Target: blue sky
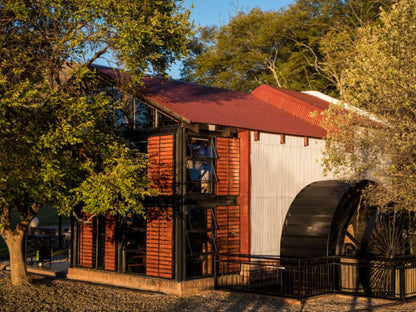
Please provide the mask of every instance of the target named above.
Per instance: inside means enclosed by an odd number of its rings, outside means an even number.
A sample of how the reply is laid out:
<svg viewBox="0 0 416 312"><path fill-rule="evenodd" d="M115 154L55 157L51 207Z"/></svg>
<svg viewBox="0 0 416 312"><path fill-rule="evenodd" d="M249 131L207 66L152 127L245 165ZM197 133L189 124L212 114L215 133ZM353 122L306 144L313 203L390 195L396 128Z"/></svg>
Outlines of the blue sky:
<svg viewBox="0 0 416 312"><path fill-rule="evenodd" d="M248 12L253 8L259 8L266 12L271 10L276 11L281 8L285 8L290 4L294 3L296 0L216 0L184 0L184 7L191 9L191 20L193 20L195 25L201 24L201 26L216 25L220 26L228 23L231 17L235 16L238 11ZM178 66L174 65L169 73L174 78L179 78ZM192 3L194 7L192 8Z"/></svg>
<svg viewBox="0 0 416 312"><path fill-rule="evenodd" d="M283 7L284 8L290 4L295 2L293 0L219 0L184 0L184 7L191 9L191 20L194 20L195 24L201 24L201 26L214 25L218 25L220 26L227 23L231 17L235 16L237 11L249 12L253 8L259 8L265 11L271 10L276 11ZM194 7L192 10L191 8L193 2Z"/></svg>

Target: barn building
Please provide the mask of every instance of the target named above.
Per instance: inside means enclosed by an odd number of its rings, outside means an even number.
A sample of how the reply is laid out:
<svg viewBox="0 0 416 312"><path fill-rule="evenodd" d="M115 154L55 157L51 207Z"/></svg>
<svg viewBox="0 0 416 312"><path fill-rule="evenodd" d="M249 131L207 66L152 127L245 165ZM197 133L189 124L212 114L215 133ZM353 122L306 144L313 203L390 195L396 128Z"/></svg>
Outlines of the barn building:
<svg viewBox="0 0 416 312"><path fill-rule="evenodd" d="M319 126L319 118L311 117L314 112L320 112L328 108L329 99L317 93L303 93L262 85L250 94L153 77L145 77L141 88L132 94L123 93L117 85L121 72L106 67L96 66L103 78L103 88L116 99L123 98L131 107L129 113L114 112L114 122L126 126L126 134L132 146L148 153L150 162L148 173L161 195L147 202L145 216L128 213L125 217L81 215L72 225L71 267L68 272L68 278L180 294L214 286L214 274L223 269L215 265L215 256L223 259L232 254L255 255L284 255L290 257L324 256L344 253L347 242L353 250L358 248L350 222L358 204L360 189L365 182L351 184L334 180L332 176L324 176L320 161L326 131Z"/></svg>

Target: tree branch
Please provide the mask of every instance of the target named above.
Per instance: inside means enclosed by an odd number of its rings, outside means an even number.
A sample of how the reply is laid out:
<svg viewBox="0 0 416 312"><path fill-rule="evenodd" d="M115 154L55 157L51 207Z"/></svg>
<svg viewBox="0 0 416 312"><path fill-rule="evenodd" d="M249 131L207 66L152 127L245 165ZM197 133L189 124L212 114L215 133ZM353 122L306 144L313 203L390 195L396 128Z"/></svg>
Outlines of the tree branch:
<svg viewBox="0 0 416 312"><path fill-rule="evenodd" d="M267 66L266 66L272 73L276 83L278 87L281 87L281 84L278 77L276 70L276 63L278 55L278 50L276 45L275 49L275 53L273 59L274 60L272 60L268 58L266 60Z"/></svg>
<svg viewBox="0 0 416 312"><path fill-rule="evenodd" d="M33 203L30 207L19 209L19 215L20 213L19 221L16 227L15 232L18 233L25 232L27 229L30 223L40 210L43 205L39 204Z"/></svg>
<svg viewBox="0 0 416 312"><path fill-rule="evenodd" d="M100 50L96 52L93 56L86 64L87 67L90 67L92 63L102 55L106 53L109 48L108 44L107 46L106 46Z"/></svg>
<svg viewBox="0 0 416 312"><path fill-rule="evenodd" d="M0 234L3 238L6 231L11 230L10 210L10 208L8 207L2 207L0 211Z"/></svg>
<svg viewBox="0 0 416 312"><path fill-rule="evenodd" d="M75 219L79 222L86 224L92 223L92 219L97 216L97 213L93 213L87 220L84 220L78 217L78 215L74 212L76 211L73 211L73 215Z"/></svg>

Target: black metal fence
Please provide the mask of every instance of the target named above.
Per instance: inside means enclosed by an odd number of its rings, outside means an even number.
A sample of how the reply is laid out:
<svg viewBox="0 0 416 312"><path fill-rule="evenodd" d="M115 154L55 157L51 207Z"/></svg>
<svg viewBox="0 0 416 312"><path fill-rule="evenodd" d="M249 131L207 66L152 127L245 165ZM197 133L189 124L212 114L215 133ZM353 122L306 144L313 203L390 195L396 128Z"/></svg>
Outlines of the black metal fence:
<svg viewBox="0 0 416 312"><path fill-rule="evenodd" d="M403 300L416 297L416 259L387 260L383 259L372 260L342 257L331 257L307 259L294 259L275 257L267 257L248 255L218 255L217 262L216 287L221 288L226 288L301 299L317 295L332 293L340 293Z"/></svg>

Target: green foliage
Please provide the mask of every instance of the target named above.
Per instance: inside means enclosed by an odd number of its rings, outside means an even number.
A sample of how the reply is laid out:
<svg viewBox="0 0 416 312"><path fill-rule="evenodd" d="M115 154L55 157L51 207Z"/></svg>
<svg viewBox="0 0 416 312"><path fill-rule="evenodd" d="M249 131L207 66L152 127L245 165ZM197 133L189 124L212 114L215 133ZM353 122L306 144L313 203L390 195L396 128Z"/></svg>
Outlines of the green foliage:
<svg viewBox="0 0 416 312"><path fill-rule="evenodd" d="M343 100L367 111L378 119L359 118L354 114L347 114L339 109L337 113L331 113L329 117L337 117L329 128L328 145L325 162L328 169L334 169L352 179L368 176L379 183L368 191L368 198L381 208L388 208L395 202L395 208L403 208L414 211L416 204L416 163L415 159L416 121L416 104L415 100L416 88L416 53L414 48L416 44L416 3L411 0L397 0L390 11L383 10L378 24L366 25L359 28L353 57L345 73L344 96Z"/></svg>
<svg viewBox="0 0 416 312"><path fill-rule="evenodd" d="M203 49L199 48L201 53L195 57L194 64L195 72L188 75L186 78L200 83L231 89L248 90L255 88L259 84L259 80L264 81L273 82L273 78L266 72L267 60L274 57L274 38L277 34L277 28L275 24L278 19L279 13L275 12L263 12L258 9L254 9L247 14L241 12L231 19L230 23L218 29L210 29L209 42L203 41L205 44Z"/></svg>
<svg viewBox="0 0 416 312"><path fill-rule="evenodd" d="M189 11L183 10L181 1L91 0L2 0L0 6L0 233L6 242L10 253L13 284L17 285L27 283L25 264L22 255L21 241L28 225L45 203L50 203L62 214L68 214L77 202L82 199L85 211L101 213L108 209L120 214L133 207L137 211L142 207L140 201L147 195L152 195L143 169L146 164L144 156L126 150L127 144L115 130L108 117L113 103L110 98L98 92L99 80L90 65L97 60L111 55L118 67L128 69L130 74L121 84L123 88L134 88L139 84L144 71L164 72L170 63L187 52L187 38L192 26L188 21ZM11 211L18 212L19 218L16 227L11 222Z"/></svg>
<svg viewBox="0 0 416 312"><path fill-rule="evenodd" d="M322 77L317 77L313 65L309 58L311 48L313 51L318 40L325 33L327 26L323 25L313 13L315 7L310 1L300 2L285 11L275 12L263 12L259 9L254 9L247 13L240 12L225 25L212 35L214 45L206 45L201 54L196 56L194 60L194 73L185 77L196 82L238 90L250 91L262 83L295 89L308 89L317 85L326 83Z"/></svg>
<svg viewBox="0 0 416 312"><path fill-rule="evenodd" d="M320 74L325 76L329 81L332 86L334 86L342 98L343 94L343 88L345 84L345 72L349 65L350 60L353 58L356 50L355 43L357 39L357 29L378 23L381 10L383 7L386 11L391 7L392 1L369 0L365 1L349 1L346 6L339 3L334 7L329 0L324 9L330 17L330 27L328 31L319 41L319 51L321 58L317 59L316 68Z"/></svg>
<svg viewBox="0 0 416 312"><path fill-rule="evenodd" d="M170 63L187 52L187 38L192 26L188 21L189 11L182 9L182 0L156 1L73 0L69 1L53 0L30 1L20 0L6 0L0 2L0 213L1 235L13 233L21 235L30 221L45 203L51 203L61 213L68 214L76 201L82 199L86 210L100 213L107 209L113 209L114 213L120 213L134 206L136 210L141 208L140 201L144 196L154 194L149 190L143 167L147 164L145 157L135 152L126 150L127 143L114 129L108 117L112 103L110 98L101 93L97 92L99 81L90 65L98 59L111 55L117 66L130 70L129 81L123 81L125 88L136 86L145 71L154 71L163 73ZM20 218L16 228L11 227L10 214L12 210L19 211Z"/></svg>
<svg viewBox="0 0 416 312"><path fill-rule="evenodd" d="M198 77L205 76L200 70L197 77L197 67L198 65L195 61L195 57L196 58L204 53L209 49L215 45L215 37L219 29L215 26L207 26L205 27L199 27L192 37L188 43L189 54L182 60L181 75L182 79L190 81L196 81ZM207 74L205 79L209 79L207 72Z"/></svg>
<svg viewBox="0 0 416 312"><path fill-rule="evenodd" d="M343 81L344 69L353 45L355 29L360 26L377 20L380 6L389 7L391 1L369 0L364 1L360 0L345 1L337 0L298 0L285 11L275 11L263 12L259 9L253 9L248 13L238 12L227 25L209 31L209 40L203 35L194 39L200 43L189 47L193 52L185 64L182 78L204 84L246 91L250 91L262 83L298 90L314 89L334 96Z"/></svg>
<svg viewBox="0 0 416 312"><path fill-rule="evenodd" d="M124 215L127 209L137 213L143 213L144 211L142 203L146 196L148 197L157 195L157 191L149 188L150 181L149 181L146 173L147 157L143 154L125 147L116 146L112 151L112 156L107 159L103 164L104 170L97 172L91 172L90 176L86 179L74 190L76 203L83 202L83 211L91 213L104 214L109 211L113 214Z"/></svg>

